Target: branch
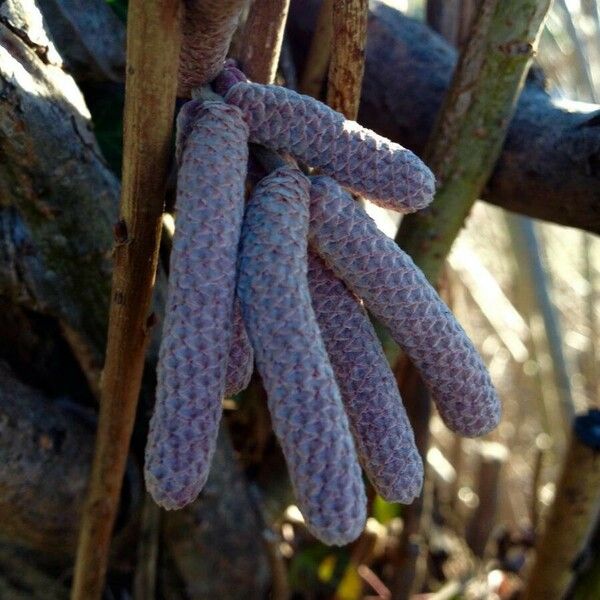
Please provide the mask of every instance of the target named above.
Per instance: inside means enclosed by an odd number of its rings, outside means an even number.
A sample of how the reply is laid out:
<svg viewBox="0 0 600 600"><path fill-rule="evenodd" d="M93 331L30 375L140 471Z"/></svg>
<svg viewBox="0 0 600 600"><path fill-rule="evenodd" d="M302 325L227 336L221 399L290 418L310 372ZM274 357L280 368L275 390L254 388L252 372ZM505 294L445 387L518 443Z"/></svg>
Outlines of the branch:
<svg viewBox="0 0 600 600"><path fill-rule="evenodd" d="M482 193L483 199L513 211L600 234L600 109L596 106L560 103L552 100L537 81L530 80L522 93L498 162ZM422 154L452 74L457 54L444 40L421 23L410 19L382 2L374 1L371 5L367 43L367 55L359 122ZM290 12L290 30L298 63L302 62L314 25L317 0L292 0Z"/></svg>
<svg viewBox="0 0 600 600"><path fill-rule="evenodd" d="M333 37L331 45L331 58L329 68L327 102L333 109L342 113L349 119L355 120L358 113L364 70L368 9L368 0L333 0Z"/></svg>
<svg viewBox="0 0 600 600"><path fill-rule="evenodd" d="M499 156L511 117L539 38L543 22L550 5L550 0L517 0L513 1L484 0L468 41L461 55L425 155L438 181L438 188L434 202L430 208L404 218L396 239L433 283L437 281L446 257L472 206L479 196Z"/></svg>
<svg viewBox="0 0 600 600"><path fill-rule="evenodd" d="M280 55L289 6L289 0L254 0L244 27L241 40L241 50L238 59L242 68L250 79L256 82L270 84L274 82Z"/></svg>
<svg viewBox="0 0 600 600"><path fill-rule="evenodd" d="M126 89L123 172L121 203L121 219L117 228L108 336L95 455L86 503L82 520L72 593L72 599L92 600L101 597L110 542L135 415L151 321L149 311L157 264L165 186L167 179L181 37L180 24L180 3L176 0L162 0L150 3L134 0L129 4L127 61L128 69Z"/></svg>
<svg viewBox="0 0 600 600"><path fill-rule="evenodd" d="M68 69L78 80L121 81L125 74L125 31L118 18L107 2L86 2L84 11L79 2L72 0L37 0L53 38L61 41L60 53L67 65Z"/></svg>
<svg viewBox="0 0 600 600"><path fill-rule="evenodd" d="M0 472L0 529L2 538L51 555L54 562L66 564L75 550L78 521L82 511L85 490L93 452L93 429L71 411L20 382L6 365L0 361L0 461L3 466ZM140 487L131 482L129 489L131 501L123 522L130 523L132 511L138 506ZM131 481L138 481L137 474Z"/></svg>

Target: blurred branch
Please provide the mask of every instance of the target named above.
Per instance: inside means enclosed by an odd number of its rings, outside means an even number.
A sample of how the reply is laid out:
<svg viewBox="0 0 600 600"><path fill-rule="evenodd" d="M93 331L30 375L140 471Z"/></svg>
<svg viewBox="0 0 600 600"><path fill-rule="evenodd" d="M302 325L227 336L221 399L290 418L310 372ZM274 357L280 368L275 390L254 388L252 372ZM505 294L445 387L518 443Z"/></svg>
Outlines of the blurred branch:
<svg viewBox="0 0 600 600"><path fill-rule="evenodd" d="M150 495L146 493L143 503L140 526L136 566L133 587L133 600L146 600L156 598L156 577L160 534L161 514L161 509L153 500Z"/></svg>
<svg viewBox="0 0 600 600"><path fill-rule="evenodd" d="M332 17L333 31L331 58L329 68L327 96L327 103L335 110L342 113L350 120L356 120L358 114L364 69L364 62L367 30L368 8L368 0L334 0Z"/></svg>
<svg viewBox="0 0 600 600"><path fill-rule="evenodd" d="M95 454L87 498L82 520L72 593L72 600L98 600L102 593L110 542L135 415L151 321L149 311L157 264L165 186L167 180L181 38L180 16L181 6L177 0L162 0L150 4L135 0L129 3L128 21L127 76L121 216L117 228L108 336Z"/></svg>
<svg viewBox="0 0 600 600"><path fill-rule="evenodd" d="M477 477L477 486L476 490L479 500L478 505L472 515L466 531L466 540L473 553L480 558L484 557L487 544L496 523L497 511L499 503L500 483L502 468L508 457L508 449L502 444L495 442L480 442L477 447L477 453L479 461Z"/></svg>
<svg viewBox="0 0 600 600"><path fill-rule="evenodd" d="M443 264L452 244L473 204L478 198L500 154L503 141L531 60L536 48L542 24L550 5L550 0L504 1L484 0L468 41L462 53L429 144L425 152L425 158L438 179L438 188L433 206L417 214L409 215L403 219L396 240L411 256L432 282L437 281Z"/></svg>
<svg viewBox="0 0 600 600"><path fill-rule="evenodd" d="M590 532L597 519L600 506L600 411L592 410L587 413L579 416L574 420L571 440L559 479L557 483L555 500L546 521L545 530L536 547L536 555L523 597L524 600L542 600L562 598L572 580L575 561L586 542Z"/></svg>
<svg viewBox="0 0 600 600"><path fill-rule="evenodd" d="M289 6L289 0L254 0L252 4L242 33L240 54L237 58L246 74L252 81L268 84L273 84L279 61Z"/></svg>
<svg viewBox="0 0 600 600"><path fill-rule="evenodd" d="M539 246L532 221L527 218L514 215L507 215L507 222L517 259L520 272L529 283L526 288L531 290L537 308L541 313L547 340L548 351L552 359L552 369L561 407L565 427L569 429L575 414L575 406L571 390L570 375L567 363L563 351L563 338L560 328L559 318L549 295L547 276L541 259Z"/></svg>

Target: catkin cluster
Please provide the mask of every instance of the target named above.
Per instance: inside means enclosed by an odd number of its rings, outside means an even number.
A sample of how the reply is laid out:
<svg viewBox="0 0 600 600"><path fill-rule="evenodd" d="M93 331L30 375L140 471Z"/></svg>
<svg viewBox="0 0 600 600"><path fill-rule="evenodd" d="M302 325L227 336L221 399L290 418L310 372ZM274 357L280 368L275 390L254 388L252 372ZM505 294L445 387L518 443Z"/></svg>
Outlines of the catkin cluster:
<svg viewBox="0 0 600 600"><path fill-rule="evenodd" d="M361 465L377 492L386 500L409 503L420 493L424 471L398 388L365 307L380 319L419 370L447 426L461 434L474 437L494 429L500 417L500 404L484 365L466 334L411 259L380 231L346 189L386 207L408 213L424 207L434 198L434 176L413 153L351 122L318 101L283 88L250 83L228 66L213 86L224 100L186 103L178 118L177 159L179 164L176 223L166 319L159 360L157 400L146 449L146 484L156 501L167 509L179 508L192 501L204 486L215 445L223 397L245 389L255 364L264 384L275 431L285 456L298 503L310 531L325 543L342 545L354 540L361 532L367 515ZM244 194L249 142L282 152L309 167L319 168L321 175L308 177L293 163L276 168L255 185L246 203Z"/></svg>

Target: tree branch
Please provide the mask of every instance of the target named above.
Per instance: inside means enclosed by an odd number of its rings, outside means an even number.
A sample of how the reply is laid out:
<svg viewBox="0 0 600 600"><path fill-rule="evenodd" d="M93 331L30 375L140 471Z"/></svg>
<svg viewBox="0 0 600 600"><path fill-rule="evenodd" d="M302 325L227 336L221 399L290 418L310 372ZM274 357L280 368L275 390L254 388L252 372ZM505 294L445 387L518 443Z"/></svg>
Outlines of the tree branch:
<svg viewBox="0 0 600 600"><path fill-rule="evenodd" d="M483 199L509 210L600 234L600 107L589 105L565 104L551 99L539 82L531 77L522 93L498 162L482 193ZM421 23L408 18L382 2L374 1L371 5L367 42L367 56L359 120L363 124L422 154L452 75L456 60L456 53L444 40ZM290 12L290 30L297 60L301 65L314 25L318 0L292 0Z"/></svg>

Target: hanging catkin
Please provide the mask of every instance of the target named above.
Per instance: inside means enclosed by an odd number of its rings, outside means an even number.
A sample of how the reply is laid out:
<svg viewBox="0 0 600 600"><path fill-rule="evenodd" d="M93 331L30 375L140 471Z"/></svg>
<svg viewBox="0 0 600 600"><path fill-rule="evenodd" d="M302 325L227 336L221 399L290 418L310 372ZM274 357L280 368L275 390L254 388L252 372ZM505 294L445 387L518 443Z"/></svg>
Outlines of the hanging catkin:
<svg viewBox="0 0 600 600"><path fill-rule="evenodd" d="M282 167L271 173L256 186L246 209L240 250L238 291L244 320L255 354L256 364L264 383L274 428L283 449L298 502L310 531L325 543L342 545L354 540L362 531L366 515L366 502L360 469L340 396L311 305L307 281L307 262L308 198L309 180L293 167Z"/></svg>
<svg viewBox="0 0 600 600"><path fill-rule="evenodd" d="M224 390L233 316L237 251L243 214L244 188L247 160L247 128L237 108L220 103L209 102L202 104L192 101L184 106L178 120L179 130L178 141L180 162L177 191L177 218L171 260L167 307L158 367L157 397L146 449L145 477L148 490L158 504L168 509L179 508L192 501L205 483L215 446Z"/></svg>
<svg viewBox="0 0 600 600"><path fill-rule="evenodd" d="M240 108L249 127L251 141L278 151L285 151L307 165L318 168L352 191L384 207L403 212L413 212L423 208L431 202L435 189L434 177L425 164L409 150L362 127L313 98L279 86L258 84L240 81L231 86L225 94L225 101Z"/></svg>
<svg viewBox="0 0 600 600"><path fill-rule="evenodd" d="M420 493L423 479L423 466L415 443L412 429L401 400L396 383L375 331L365 311L357 299L313 251L308 252L308 280L312 303L320 330L337 380L361 462L375 489L387 501L410 503Z"/></svg>
<svg viewBox="0 0 600 600"><path fill-rule="evenodd" d="M500 404L486 368L473 345L450 311L406 253L380 231L361 206L357 203L329 177L320 176L312 178L311 193L311 213L309 239L314 248L334 271L365 303L368 309L383 323L420 371L445 422L452 430L467 436L477 436L488 432L497 425L500 417Z"/></svg>

